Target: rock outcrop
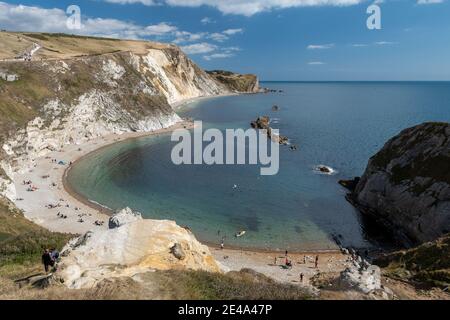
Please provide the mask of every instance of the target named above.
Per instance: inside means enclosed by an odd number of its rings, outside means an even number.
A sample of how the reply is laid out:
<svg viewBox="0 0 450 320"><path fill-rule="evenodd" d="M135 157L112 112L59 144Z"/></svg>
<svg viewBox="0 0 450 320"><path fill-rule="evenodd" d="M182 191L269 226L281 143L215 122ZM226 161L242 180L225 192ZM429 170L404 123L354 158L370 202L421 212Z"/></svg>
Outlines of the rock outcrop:
<svg viewBox="0 0 450 320"><path fill-rule="evenodd" d="M366 171L357 184L349 198L363 213L368 215L387 228L405 245L412 245L434 240L450 231L450 123L426 123L404 130L400 134L388 141L382 149L370 159Z"/></svg>
<svg viewBox="0 0 450 320"><path fill-rule="evenodd" d="M193 234L172 221L143 219L137 214L132 214L133 218L128 222L112 229L94 231L72 240L61 252L62 259L58 266L58 271L54 276L70 288L88 288L92 287L104 279L120 277L130 277L153 270L202 270L212 272L221 272L220 268L211 255L208 247L198 242ZM129 210L125 210L119 215L130 215Z"/></svg>
<svg viewBox="0 0 450 320"><path fill-rule="evenodd" d="M141 213L132 211L130 208L125 208L115 214L109 218L109 222L108 223L109 229L112 229L117 228L128 223L129 223L143 219Z"/></svg>
<svg viewBox="0 0 450 320"><path fill-rule="evenodd" d="M213 77L218 81L225 84L235 92L241 92L256 93L260 91L259 82L258 78L255 75L249 74L244 75L222 70L215 70L211 71L206 72Z"/></svg>
<svg viewBox="0 0 450 320"><path fill-rule="evenodd" d="M267 130L267 135L272 141L277 142L281 145L286 145L290 142L289 141L288 137L277 134L276 134L271 130L273 130L270 126L270 118L267 116L261 116L256 119L256 120L251 122L250 124L252 128L257 129Z"/></svg>

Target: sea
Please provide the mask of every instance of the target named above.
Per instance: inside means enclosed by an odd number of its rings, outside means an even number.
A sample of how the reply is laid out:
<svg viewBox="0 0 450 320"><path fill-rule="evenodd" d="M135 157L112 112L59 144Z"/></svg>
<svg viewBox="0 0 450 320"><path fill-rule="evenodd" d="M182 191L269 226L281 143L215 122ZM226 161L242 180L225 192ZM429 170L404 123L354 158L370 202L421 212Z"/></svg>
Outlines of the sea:
<svg viewBox="0 0 450 320"><path fill-rule="evenodd" d="M102 204L113 210L129 207L142 213L145 218L175 220L179 225L189 227L199 240L211 244L218 244L223 240L225 245L244 249L292 251L328 250L337 248L336 239L346 247L370 248L376 245L361 214L344 199L347 191L338 184L338 180L362 175L369 159L391 138L404 129L428 121L450 122L450 82L262 82L262 86L274 89L271 93L238 95L197 100L176 110L181 117L203 121L203 128L232 129L249 129L251 121L260 116L270 116L271 126L289 138L290 146L280 146L279 155L280 159L278 175L262 176L259 165L244 164L238 165L175 165L171 159L171 150L178 142L172 142L170 133L128 140L101 149L79 160L68 174L68 181L75 192L91 201ZM333 169L330 175L317 170L320 165Z"/></svg>

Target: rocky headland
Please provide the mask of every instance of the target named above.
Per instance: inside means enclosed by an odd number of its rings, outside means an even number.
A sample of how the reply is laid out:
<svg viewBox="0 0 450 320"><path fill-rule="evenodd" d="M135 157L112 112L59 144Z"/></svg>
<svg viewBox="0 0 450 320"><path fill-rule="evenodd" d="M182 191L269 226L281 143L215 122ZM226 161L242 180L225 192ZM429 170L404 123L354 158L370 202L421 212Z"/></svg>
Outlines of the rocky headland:
<svg viewBox="0 0 450 320"><path fill-rule="evenodd" d="M364 214L369 216L387 229L404 245L408 246L415 245L434 240L450 232L450 123L425 123L420 125L407 129L388 141L381 150L370 159L367 167L361 178L351 181L342 181L341 183L353 189L349 198L360 210Z"/></svg>

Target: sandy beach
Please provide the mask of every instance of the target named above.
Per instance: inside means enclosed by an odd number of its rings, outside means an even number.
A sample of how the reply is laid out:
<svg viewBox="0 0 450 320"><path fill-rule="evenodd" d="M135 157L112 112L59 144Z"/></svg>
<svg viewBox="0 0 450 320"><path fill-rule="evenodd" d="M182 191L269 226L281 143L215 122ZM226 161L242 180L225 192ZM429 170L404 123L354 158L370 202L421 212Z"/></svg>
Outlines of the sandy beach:
<svg viewBox="0 0 450 320"><path fill-rule="evenodd" d="M81 234L100 228L108 228L109 210L74 193L65 182L65 176L70 169L70 165L92 152L114 143L148 135L156 135L173 131L178 128L189 127L193 126L192 122L185 121L165 129L143 133L128 133L120 135L114 134L87 141L79 145L67 145L61 150L49 153L46 157L35 159L34 168L29 172L14 175L14 181L17 192L17 206L24 211L25 216L30 220L43 227L52 231L66 233ZM227 270L234 270L238 271L244 268L250 268L262 273L279 281L300 284L300 274L304 274L303 285L308 285L310 278L319 272L334 272L345 269L348 257L338 252L321 252L289 253L288 257L292 262L292 268L288 269L284 268L285 258L285 252L269 252L245 250L234 248L226 248L222 250L216 246L210 246L210 250L216 260ZM319 268L314 267L315 255L319 256ZM177 108L196 99L191 99L178 104L173 108ZM30 185L23 182L31 180L31 186L36 187L36 191L29 191ZM58 164L61 160L65 164Z"/></svg>

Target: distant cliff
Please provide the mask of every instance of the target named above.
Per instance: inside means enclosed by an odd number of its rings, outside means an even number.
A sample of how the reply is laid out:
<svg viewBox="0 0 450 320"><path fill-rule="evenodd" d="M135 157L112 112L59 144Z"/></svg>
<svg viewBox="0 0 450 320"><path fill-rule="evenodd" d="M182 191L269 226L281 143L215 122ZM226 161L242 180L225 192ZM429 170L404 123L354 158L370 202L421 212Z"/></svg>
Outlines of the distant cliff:
<svg viewBox="0 0 450 320"><path fill-rule="evenodd" d="M362 212L368 215L389 229L396 238L406 245L413 245L434 240L450 232L450 123L425 123L405 130L387 142L383 148L370 159L367 168L350 197Z"/></svg>
<svg viewBox="0 0 450 320"><path fill-rule="evenodd" d="M150 131L170 126L181 120L170 105L186 99L239 92L253 92L258 86L257 76L231 74L237 81L225 80L206 73L193 62L177 46L145 41L127 41L55 34L21 34L3 32L0 36L11 46L10 60L4 47L1 52L0 71L19 76L17 81L7 81L0 79L0 179L0 193L13 200L16 191L6 178L16 171L31 168L35 158L44 156L47 152L60 149L66 144L77 144L85 140L111 133L120 133L134 131ZM40 48L29 62L13 58L16 50L31 43Z"/></svg>
<svg viewBox="0 0 450 320"><path fill-rule="evenodd" d="M245 75L233 73L228 71L218 70L211 71L206 72L213 77L221 83L225 84L229 88L236 92L246 92L255 93L260 90L259 85L259 81L256 75L249 74L245 74Z"/></svg>

